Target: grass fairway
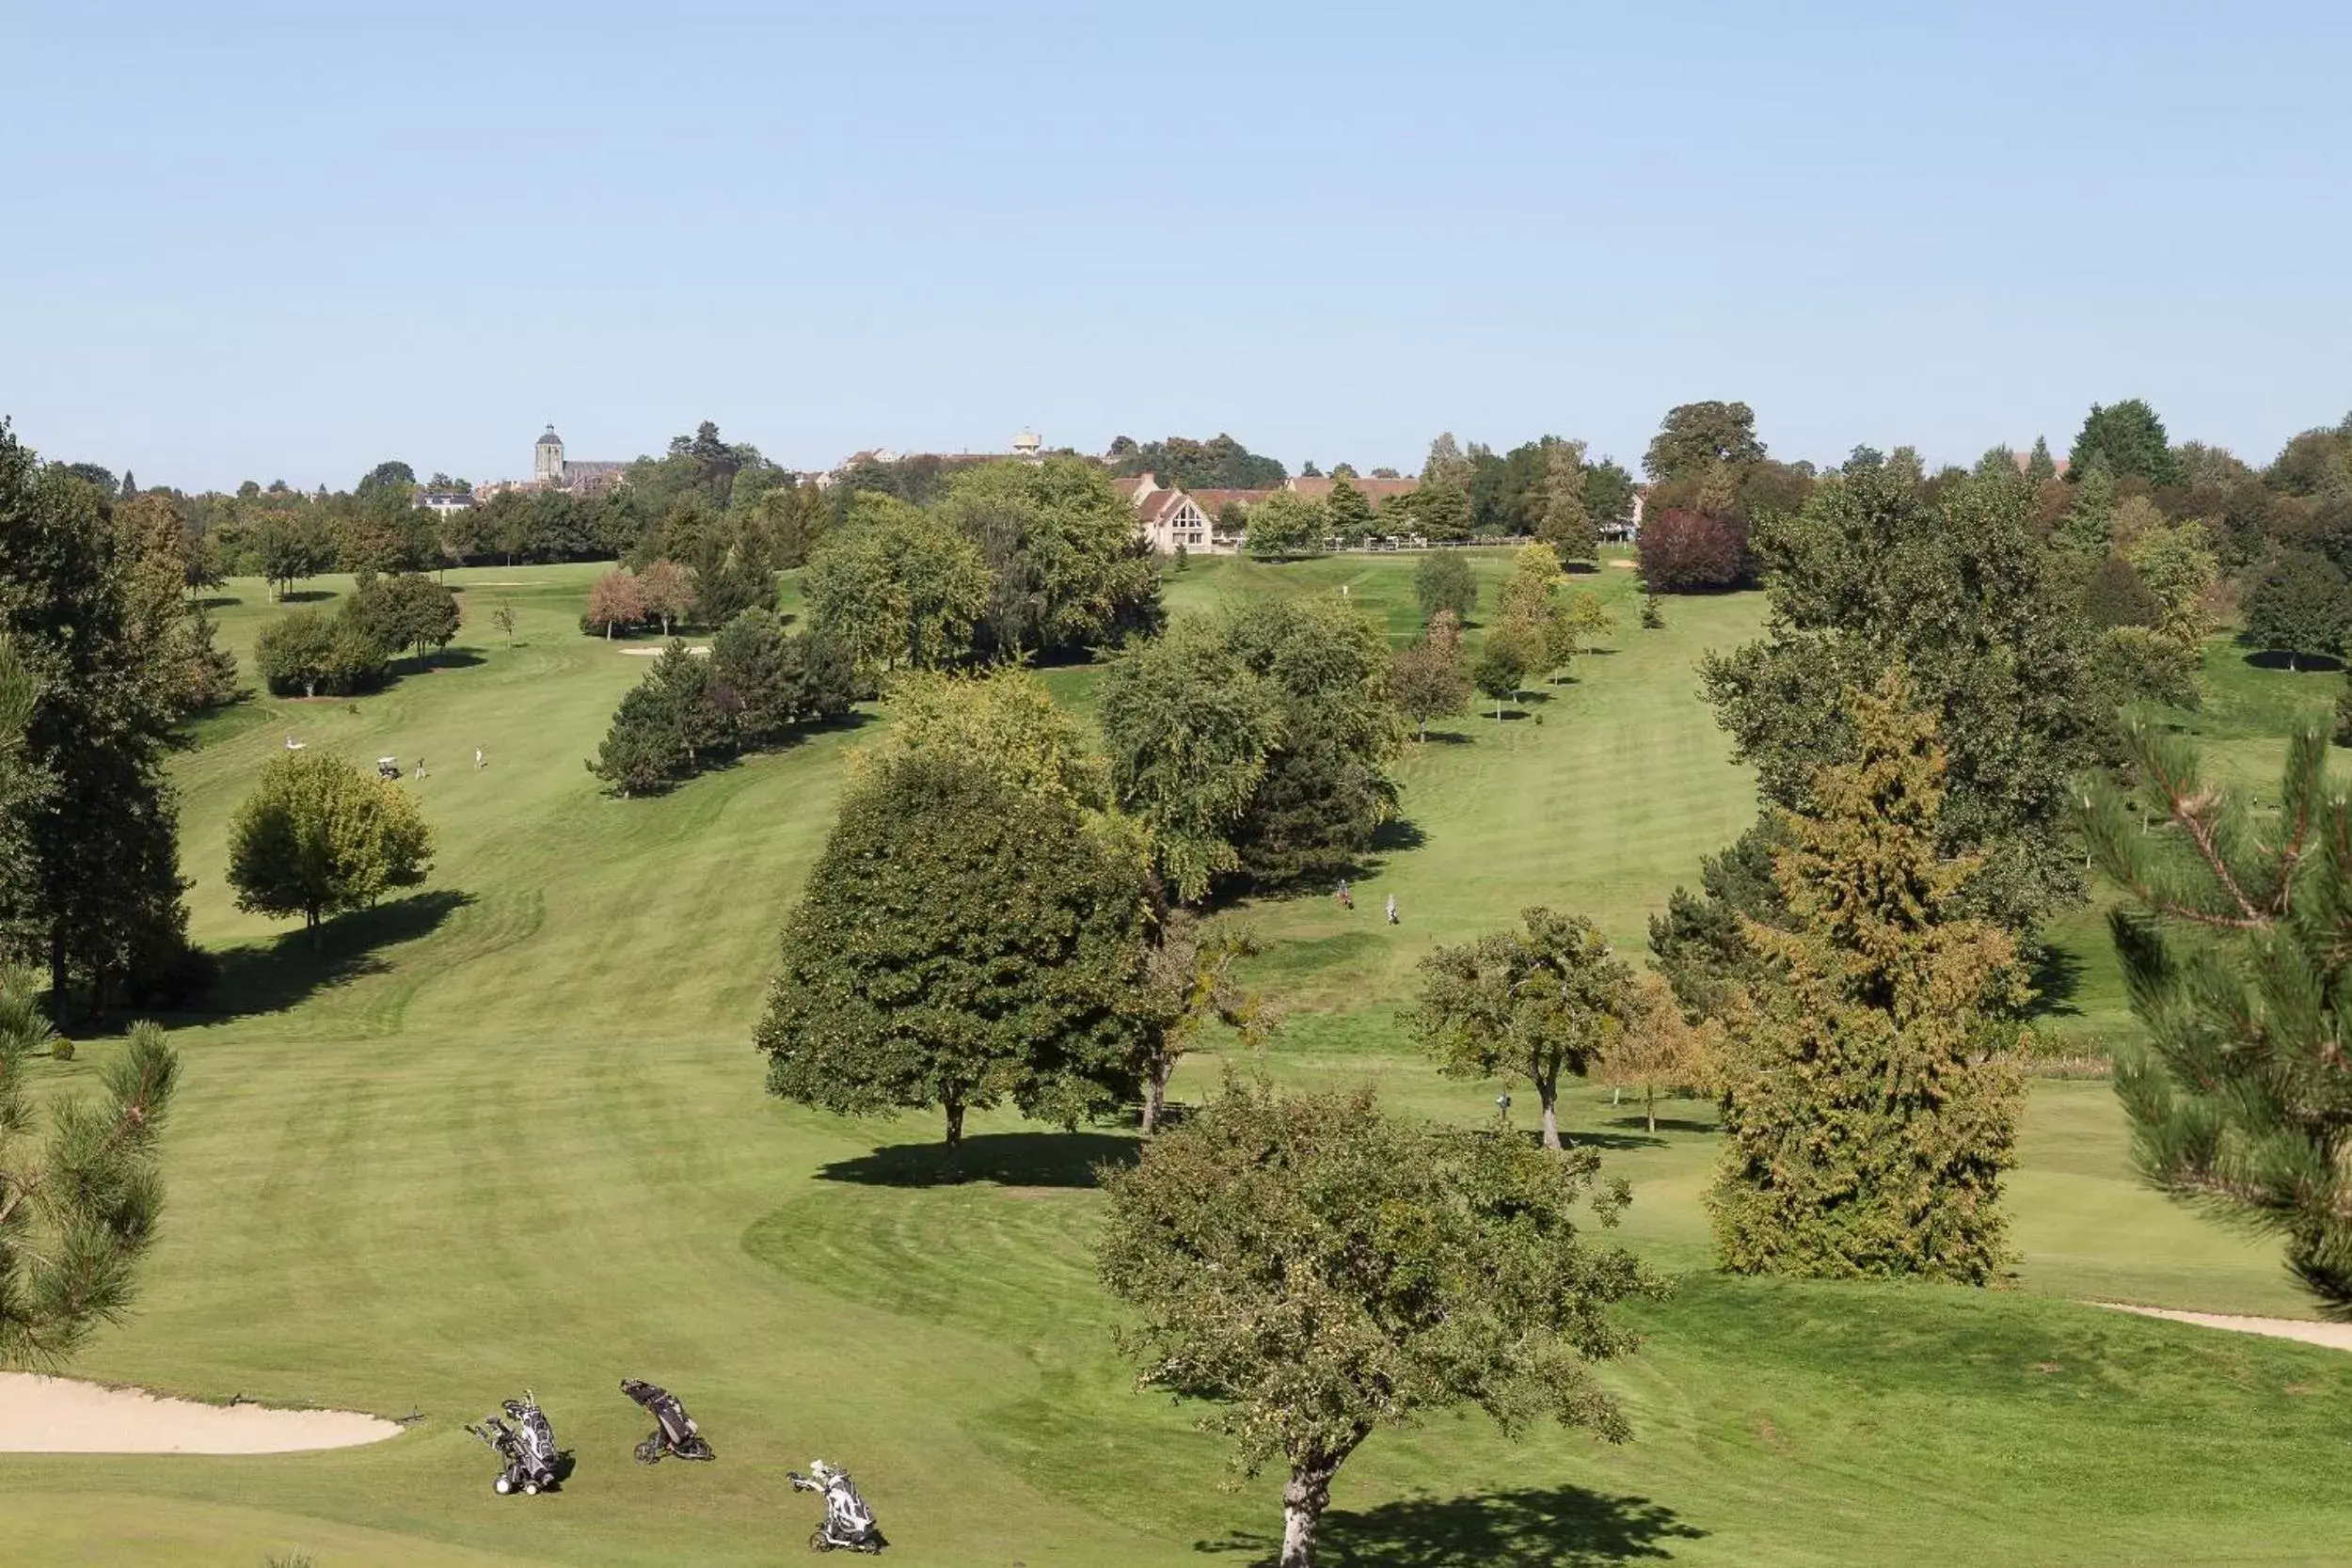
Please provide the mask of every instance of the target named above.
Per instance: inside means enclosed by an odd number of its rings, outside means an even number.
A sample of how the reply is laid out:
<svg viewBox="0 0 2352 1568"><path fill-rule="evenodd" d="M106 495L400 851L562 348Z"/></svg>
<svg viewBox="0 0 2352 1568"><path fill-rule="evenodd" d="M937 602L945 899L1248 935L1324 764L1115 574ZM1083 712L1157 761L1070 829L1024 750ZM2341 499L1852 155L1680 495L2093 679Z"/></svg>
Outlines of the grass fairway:
<svg viewBox="0 0 2352 1568"><path fill-rule="evenodd" d="M594 566L453 571L469 610L456 657L358 703L256 700L211 721L177 765L197 934L227 954L221 1015L180 1029L186 1082L167 1143L168 1221L135 1319L101 1338L77 1372L192 1396L349 1407L426 1419L381 1446L302 1456L0 1459L1 1561L238 1565L303 1550L322 1568L382 1565L770 1563L799 1560L817 1511L783 1477L818 1453L855 1471L903 1562L949 1565L1256 1564L1278 1520L1274 1478L1222 1492L1222 1449L1165 1402L1131 1394L1089 1268L1090 1167L1131 1148L1117 1129L1063 1133L980 1117L964 1186L930 1186L933 1121L846 1122L766 1101L750 1038L781 917L823 841L853 728L707 776L659 800L606 800L580 765L644 661L575 627ZM1684 1284L1643 1315L1647 1347L1606 1376L1628 1401L1637 1437L1620 1449L1546 1430L1515 1446L1473 1418L1376 1436L1338 1481L1329 1560L1353 1564L2312 1563L2344 1561L2336 1500L2352 1359L2091 1309L2078 1296L2258 1312L2299 1311L2269 1248L2172 1208L2133 1184L2105 1085L2038 1086L2012 1195L2022 1288L1999 1292L1736 1281L1711 1275L1701 1196L1713 1148L1705 1106L1677 1102L1656 1135L1590 1089L1571 1096L1570 1131L1604 1143L1638 1195L1625 1234ZM1454 721L1403 763L1406 817L1345 912L1315 896L1258 906L1262 980L1293 1012L1271 1065L1296 1081L1374 1076L1394 1105L1463 1120L1488 1115L1493 1086L1442 1081L1406 1051L1392 1022L1419 955L1545 901L1591 913L1629 951L1670 888L1750 820L1754 798L1695 692L1692 660L1761 624L1756 597L1668 601L1664 631L1636 630L1629 572L1588 578L1615 602L1620 630L1513 718ZM419 894L330 927L323 949L233 909L221 880L228 815L287 734L362 761L398 754L440 837L435 876ZM1179 607L1254 593L1337 593L1409 631L1411 557L1283 565L1197 562L1169 586ZM537 1388L579 1469L559 1497L495 1498L490 1456L460 1428L526 1384ZM627 1454L648 1424L615 1386L630 1375L682 1392L721 1454L716 1465L636 1467ZM219 615L241 654L276 609L242 581ZM1048 673L1073 707L1091 706L1094 671ZM86 1080L110 1046L98 1041L57 1075ZM2249 702L2295 677L2245 671ZM1197 1098L1216 1066L1202 1059L1177 1085ZM517 611L512 642L490 627L500 599Z"/></svg>

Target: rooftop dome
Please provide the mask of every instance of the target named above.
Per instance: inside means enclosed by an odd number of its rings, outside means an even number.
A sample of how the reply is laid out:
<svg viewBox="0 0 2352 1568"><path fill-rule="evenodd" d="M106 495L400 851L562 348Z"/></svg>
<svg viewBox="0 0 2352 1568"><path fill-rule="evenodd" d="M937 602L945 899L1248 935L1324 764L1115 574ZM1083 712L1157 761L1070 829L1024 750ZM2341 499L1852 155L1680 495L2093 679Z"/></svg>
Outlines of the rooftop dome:
<svg viewBox="0 0 2352 1568"><path fill-rule="evenodd" d="M559 446L563 444L561 439L550 423L534 444L538 446Z"/></svg>

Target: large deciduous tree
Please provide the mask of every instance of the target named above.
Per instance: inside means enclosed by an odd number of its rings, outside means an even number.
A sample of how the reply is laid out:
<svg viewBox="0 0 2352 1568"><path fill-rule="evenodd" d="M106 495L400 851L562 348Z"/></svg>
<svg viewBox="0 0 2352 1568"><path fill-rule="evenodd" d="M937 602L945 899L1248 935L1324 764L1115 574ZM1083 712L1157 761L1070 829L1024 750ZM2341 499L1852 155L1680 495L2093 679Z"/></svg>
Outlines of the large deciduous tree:
<svg viewBox="0 0 2352 1568"><path fill-rule="evenodd" d="M1476 611L1478 596L1477 587L1467 558L1455 551L1442 550L1424 553L1414 570L1415 594L1425 624L1442 613L1452 612L1458 623L1467 626Z"/></svg>
<svg viewBox="0 0 2352 1568"><path fill-rule="evenodd" d="M2093 674L2093 629L2081 611L2072 571L2032 530L2022 485L1965 479L1931 502L1915 477L1860 455L1796 516L1767 519L1755 540L1769 567L1770 619L1764 639L1703 664L1703 685L1743 760L1756 764L1766 801L1783 807L1800 806L1819 768L1852 756L1853 733L1840 691L1872 687L1892 665L1906 664L1916 699L1935 715L1949 761L1937 830L1946 853L1980 856L1985 863L1968 892L1970 905L2016 931L2081 894L2079 859L2068 832L2072 782L2112 748L2114 697Z"/></svg>
<svg viewBox="0 0 2352 1568"><path fill-rule="evenodd" d="M2352 1320L2352 1070L2344 1057L2352 951L2352 807L2340 782L2326 778L2326 737L2309 726L2292 736L2277 812L2255 815L2240 792L2203 780L2189 744L2149 724L2127 730L2140 811L2105 777L2085 791L2084 829L2096 862L2129 897L2109 918L2134 1011L2147 1037L2118 1059L2115 1086L2133 1125L2135 1159L2146 1180L2176 1197L2282 1237L2289 1267L2330 1319Z"/></svg>
<svg viewBox="0 0 2352 1568"><path fill-rule="evenodd" d="M1917 1275L1979 1286L1999 1278L2010 1262L1998 1199L2001 1174L2011 1165L2024 1089L2014 1017L2027 991L2012 939L1996 925L1965 914L1959 896L1978 865L1938 848L1945 760L1932 714L1915 705L1899 671L1848 697L1855 760L1819 770L1804 811L1784 817L1789 842L1775 857L1774 874L1789 917L1787 930L1749 922L1745 937L1765 962L1722 1051L1721 1091L1726 1143L1709 1201L1722 1262L1734 1272L1839 1276Z"/></svg>
<svg viewBox="0 0 2352 1568"><path fill-rule="evenodd" d="M42 784L22 824L31 860L31 875L0 884L0 930L48 958L54 1006L63 1009L72 977L86 979L93 1010L103 1010L112 990L174 964L186 947L177 850L177 801L162 764L184 689L165 645L141 624L134 575L138 560L100 512L95 490L59 467L44 469L0 422L0 638L10 642L33 691L20 752L25 777Z"/></svg>
<svg viewBox="0 0 2352 1568"><path fill-rule="evenodd" d="M1390 687L1399 711L1415 727L1418 737L1424 742L1429 720L1465 712L1473 687L1466 667L1460 626L1451 610L1441 610L1432 618L1422 639L1392 654Z"/></svg>
<svg viewBox="0 0 2352 1568"><path fill-rule="evenodd" d="M1166 618L1160 601L1160 565L1136 530L1135 508L1096 463L1057 455L1041 463L997 462L968 468L952 479L940 514L976 545L993 579L987 609L977 628L983 652L1001 657L1081 651L1159 630Z"/></svg>
<svg viewBox="0 0 2352 1568"><path fill-rule="evenodd" d="M1654 594L1710 593L1736 587L1746 574L1749 549L1747 529L1737 519L1710 516L1688 510L1660 509L1648 513L1637 544L1636 564L1646 590Z"/></svg>
<svg viewBox="0 0 2352 1568"><path fill-rule="evenodd" d="M972 655L974 632L990 610L994 581L978 545L941 515L883 495L865 492L853 498L845 525L828 533L813 554L803 583L812 626L849 649L862 676L871 679L893 668L933 669L960 663Z"/></svg>
<svg viewBox="0 0 2352 1568"><path fill-rule="evenodd" d="M179 1072L176 1057L154 1023L139 1022L102 1069L98 1099L71 1098L48 1103L49 1137L38 1140L31 1082L37 1061L54 1055L54 1035L38 1007L34 971L0 968L0 1370L53 1370L68 1360L98 1325L121 1321L136 1292L136 1267L156 1235L161 1198L157 1144Z"/></svg>
<svg viewBox="0 0 2352 1568"><path fill-rule="evenodd" d="M255 792L242 803L230 821L229 878L242 910L276 916L302 915L315 943L324 917L373 905L388 890L421 883L430 867L432 833L410 796L396 784L365 772L342 758L316 750L284 753L264 765Z"/></svg>
<svg viewBox="0 0 2352 1568"><path fill-rule="evenodd" d="M1139 1386L1215 1404L1200 1425L1232 1437L1236 1468L1252 1476L1270 1463L1285 1470L1280 1568L1311 1568L1332 1480L1374 1431L1466 1403L1483 1409L1512 1434L1546 1416L1619 1442L1629 1434L1622 1411L1589 1367L1633 1351L1637 1340L1606 1311L1613 1302L1661 1291L1632 1255L1580 1233L1583 1206L1609 1227L1626 1200L1623 1187L1601 1182L1596 1154L1540 1152L1502 1129L1469 1133L1409 1124L1380 1114L1371 1089L1295 1095L1235 1078L1205 1110L1156 1138L1134 1168L1104 1173L1110 1209L1097 1251L1102 1279L1136 1314L1120 1343L1140 1365Z"/></svg>
<svg viewBox="0 0 2352 1568"><path fill-rule="evenodd" d="M1278 561L1320 551L1330 524L1324 505L1311 501L1291 491L1279 490L1248 508L1246 547L1254 558Z"/></svg>
<svg viewBox="0 0 2352 1568"><path fill-rule="evenodd" d="M1453 1077L1522 1079L1537 1092L1544 1148L1563 1148L1557 1111L1561 1078L1584 1072L1611 1036L1622 1029L1635 998L1631 971L1615 958L1599 929L1584 917L1534 906L1523 911L1521 929L1492 932L1465 944L1438 947L1421 961L1423 990L1406 1022L1443 1071Z"/></svg>
<svg viewBox="0 0 2352 1568"><path fill-rule="evenodd" d="M1652 481L1666 481L1703 473L1720 464L1737 468L1764 460L1767 451L1756 435L1754 410L1745 403L1714 401L1682 404L1669 410L1645 455L1644 468Z"/></svg>
<svg viewBox="0 0 2352 1568"><path fill-rule="evenodd" d="M770 1058L769 1092L838 1113L862 1115L936 1107L945 1113L948 1159L953 1163L967 1113L1009 1101L1025 1115L1068 1125L1136 1097L1146 1025L1128 1001L1144 977L1144 870L1066 801L1012 787L993 767L929 748L873 763L847 792L834 831L783 932L782 960L755 1041Z"/></svg>
<svg viewBox="0 0 2352 1568"><path fill-rule="evenodd" d="M2265 567L2246 595L2243 639L2255 648L2287 655L2292 669L2299 670L2305 658L2334 656L2343 651L2347 626L2352 625L2352 585L2328 558L2307 550L2280 551Z"/></svg>
<svg viewBox="0 0 2352 1568"><path fill-rule="evenodd" d="M1113 663L1104 678L1100 712L1114 800L1147 826L1156 870L1182 900L1199 901L1216 878L1240 868L1232 834L1248 808L1284 732L1279 691L1241 663L1214 623L1200 617L1180 617L1163 637L1139 645Z"/></svg>

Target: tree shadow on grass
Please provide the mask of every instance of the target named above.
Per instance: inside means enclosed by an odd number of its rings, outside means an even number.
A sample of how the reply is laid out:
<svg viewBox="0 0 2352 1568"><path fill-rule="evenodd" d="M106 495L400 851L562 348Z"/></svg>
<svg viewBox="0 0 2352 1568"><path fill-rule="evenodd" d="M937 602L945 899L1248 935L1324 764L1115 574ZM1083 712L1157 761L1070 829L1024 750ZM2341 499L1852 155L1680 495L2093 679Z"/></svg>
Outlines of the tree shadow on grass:
<svg viewBox="0 0 2352 1568"><path fill-rule="evenodd" d="M304 604L326 601L338 596L333 590L313 589L294 591L281 595L276 602L279 604Z"/></svg>
<svg viewBox="0 0 2352 1568"><path fill-rule="evenodd" d="M2292 656L2286 652L2274 650L2256 650L2244 655L2244 662L2253 668L2268 671L2307 673L2323 673L2342 671L2344 667L2343 660L2331 656L2309 653Z"/></svg>
<svg viewBox="0 0 2352 1568"><path fill-rule="evenodd" d="M402 674L420 674L444 669L478 668L487 662L485 657L472 646L453 646L434 651L421 657L410 656L396 662L395 671Z"/></svg>
<svg viewBox="0 0 2352 1568"><path fill-rule="evenodd" d="M1137 1158L1142 1144L1136 1136L1091 1132L1057 1132L983 1133L963 1139L955 1167L950 1170L944 1140L883 1147L863 1156L826 1164L818 1173L822 1180L891 1187L924 1187L960 1182L986 1181L1007 1186L1086 1189L1097 1186L1096 1166L1130 1164Z"/></svg>
<svg viewBox="0 0 2352 1568"><path fill-rule="evenodd" d="M2074 1003L2086 967L2082 959L2073 952L2046 942L2038 945L2031 956L2030 980L2035 995L2027 1015L2033 1017L2079 1017L2083 1010Z"/></svg>
<svg viewBox="0 0 2352 1568"><path fill-rule="evenodd" d="M1701 1120L1660 1115L1656 1121L1657 1132L1712 1133L1721 1129L1715 1120ZM1636 1130L1647 1135L1648 1126L1644 1117L1637 1112L1631 1115L1613 1117L1606 1124L1611 1127ZM1659 1140L1645 1136L1644 1142L1655 1144Z"/></svg>
<svg viewBox="0 0 2352 1568"><path fill-rule="evenodd" d="M1552 1489L1527 1488L1455 1498L1411 1497L1362 1512L1333 1510L1323 1519L1316 1560L1331 1568L1441 1568L1471 1563L1511 1564L1515 1568L1595 1568L1633 1561L1672 1560L1668 1542L1700 1540L1708 1533L1682 1521L1673 1510L1636 1496L1609 1496L1576 1486ZM1196 1550L1207 1553L1256 1553L1247 1568L1273 1568L1280 1561L1279 1538L1241 1531L1223 1541L1196 1543Z"/></svg>
<svg viewBox="0 0 2352 1568"><path fill-rule="evenodd" d="M306 928L287 932L268 943L231 948L219 954L219 979L207 999L196 1011L214 1016L245 1016L287 1010L319 991L389 968L384 951L430 934L457 911L476 901L469 893L436 889L338 917L321 926L316 945Z"/></svg>
<svg viewBox="0 0 2352 1568"><path fill-rule="evenodd" d="M1376 853L1388 853L1420 848L1426 844L1426 833L1410 818L1397 817L1383 823L1375 829L1370 847Z"/></svg>

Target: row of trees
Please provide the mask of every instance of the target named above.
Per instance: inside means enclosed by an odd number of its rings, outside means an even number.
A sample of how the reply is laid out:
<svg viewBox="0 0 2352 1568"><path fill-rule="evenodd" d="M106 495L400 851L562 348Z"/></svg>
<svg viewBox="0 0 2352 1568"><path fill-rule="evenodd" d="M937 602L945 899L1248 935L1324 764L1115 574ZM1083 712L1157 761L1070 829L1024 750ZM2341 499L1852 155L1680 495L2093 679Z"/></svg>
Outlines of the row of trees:
<svg viewBox="0 0 2352 1568"><path fill-rule="evenodd" d="M625 695L589 771L622 797L652 793L743 752L783 746L804 727L838 720L852 703L852 669L846 650L820 633L787 634L781 619L768 609L750 609L736 614L703 651L674 640L637 687Z"/></svg>
<svg viewBox="0 0 2352 1568"><path fill-rule="evenodd" d="M818 542L802 585L813 626L849 649L862 678L871 682L895 670L935 670L983 660L1063 657L1157 631L1162 624L1159 569L1139 536L1134 510L1096 463L1058 455L1037 464L1000 461L959 471L936 504L922 507L876 491L853 494L842 522Z"/></svg>
<svg viewBox="0 0 2352 1568"><path fill-rule="evenodd" d="M346 695L377 689L389 679L393 658L405 649L421 660L429 650L445 649L461 626L462 610L458 597L446 587L419 573L390 578L365 577L334 614L306 606L274 619L256 639L255 660L270 690L280 695Z"/></svg>

